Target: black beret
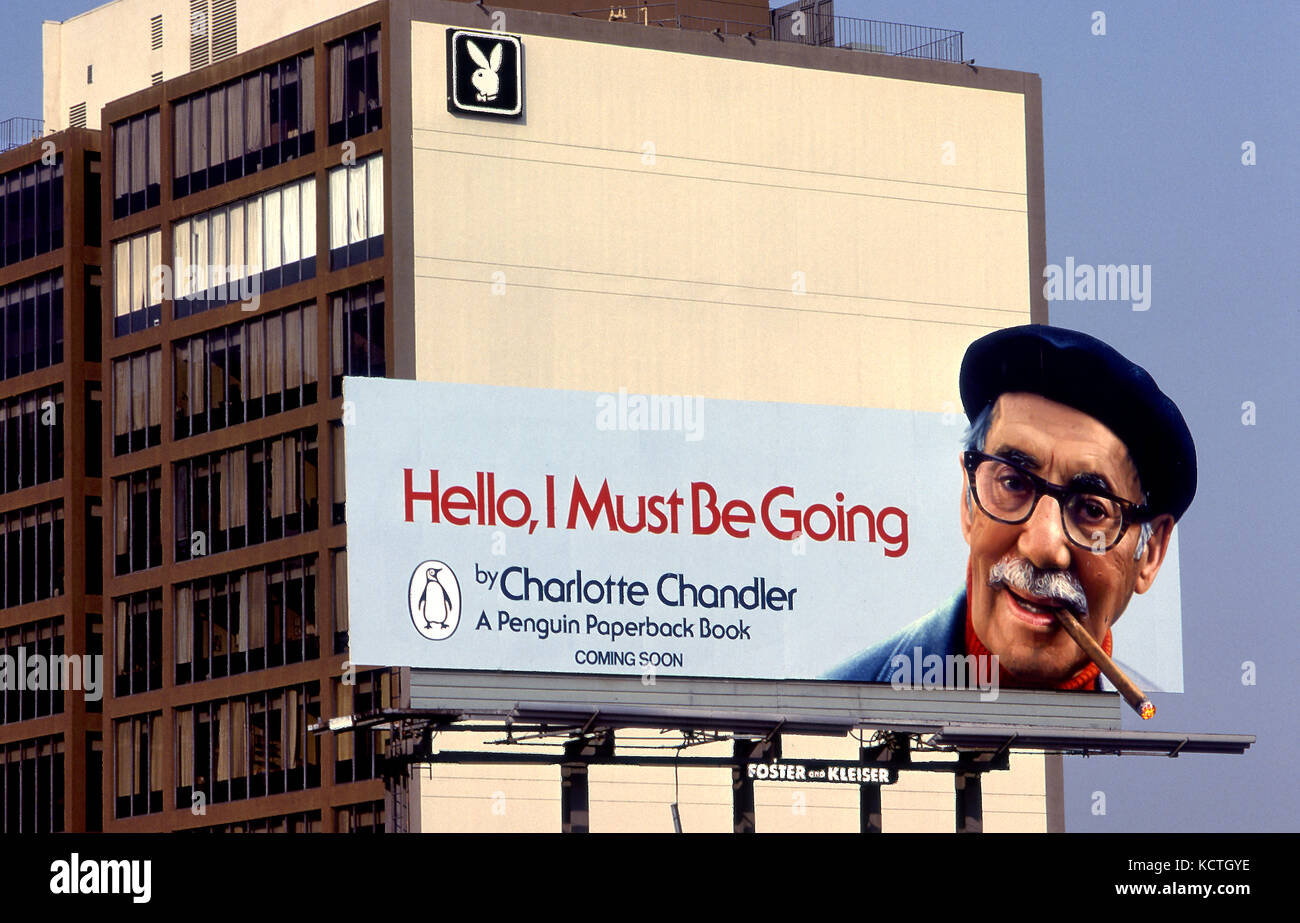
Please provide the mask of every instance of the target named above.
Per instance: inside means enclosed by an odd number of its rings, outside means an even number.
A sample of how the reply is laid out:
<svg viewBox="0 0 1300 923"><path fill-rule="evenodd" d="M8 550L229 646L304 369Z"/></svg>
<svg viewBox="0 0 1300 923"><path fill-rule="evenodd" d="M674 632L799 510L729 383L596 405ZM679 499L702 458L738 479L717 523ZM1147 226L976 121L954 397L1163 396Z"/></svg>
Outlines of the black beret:
<svg viewBox="0 0 1300 923"><path fill-rule="evenodd" d="M1148 509L1152 515L1168 513L1178 520L1190 505L1196 489L1196 454L1192 436L1177 406L1158 387L1148 372L1099 339L1074 330L1034 324L1000 330L978 339L968 347L960 369L960 392L966 415L972 421L1002 393L1031 392L1084 412L1106 426L1127 446L1148 499Z"/></svg>

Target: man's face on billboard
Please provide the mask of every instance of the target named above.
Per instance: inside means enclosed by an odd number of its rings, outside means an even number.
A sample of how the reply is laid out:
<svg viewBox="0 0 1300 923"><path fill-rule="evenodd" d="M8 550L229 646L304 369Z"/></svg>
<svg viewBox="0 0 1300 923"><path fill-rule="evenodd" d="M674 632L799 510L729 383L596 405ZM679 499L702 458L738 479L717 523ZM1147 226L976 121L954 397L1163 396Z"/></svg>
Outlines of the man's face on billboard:
<svg viewBox="0 0 1300 923"><path fill-rule="evenodd" d="M1100 554L1071 542L1065 533L1058 500L1046 495L1039 498L1028 521L1013 525L996 521L962 497L961 526L970 550L972 577L970 601L972 625L982 644L999 657L1000 665L1019 679L1049 686L1067 679L1090 661L1059 624L1049 607L1036 607L1024 592L989 585L989 572L995 565L1021 559L1040 571L1059 571L1072 576L1087 599L1087 616L1074 615L1100 644L1135 592L1145 592L1155 578L1169 541L1172 519L1166 515L1152 522L1153 534L1142 555L1135 559L1140 527L1131 524L1117 545ZM1026 470L1054 484L1069 484L1077 478L1101 479L1114 495L1140 504L1140 484L1126 447L1107 427L1083 412L1031 393L1003 394L997 402L984 447L985 454L1016 459Z"/></svg>

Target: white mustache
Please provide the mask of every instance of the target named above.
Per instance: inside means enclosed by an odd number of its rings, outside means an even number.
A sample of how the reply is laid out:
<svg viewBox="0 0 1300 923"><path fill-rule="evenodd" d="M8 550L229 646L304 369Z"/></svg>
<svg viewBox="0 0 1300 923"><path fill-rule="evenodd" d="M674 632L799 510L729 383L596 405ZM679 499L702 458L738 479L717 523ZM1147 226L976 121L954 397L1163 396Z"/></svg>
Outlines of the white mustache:
<svg viewBox="0 0 1300 923"><path fill-rule="evenodd" d="M1053 601L1071 609L1080 616L1086 616L1088 611L1087 599L1076 577L1067 570L1040 570L1024 558L1008 556L991 567L988 578L988 585L993 588L1006 588L1034 597Z"/></svg>

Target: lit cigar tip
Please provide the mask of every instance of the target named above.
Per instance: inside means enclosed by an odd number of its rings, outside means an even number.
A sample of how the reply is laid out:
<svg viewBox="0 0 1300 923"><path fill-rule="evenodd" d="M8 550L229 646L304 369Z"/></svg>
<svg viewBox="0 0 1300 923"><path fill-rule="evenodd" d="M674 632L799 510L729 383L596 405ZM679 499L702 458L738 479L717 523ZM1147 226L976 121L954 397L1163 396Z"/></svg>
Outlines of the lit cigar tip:
<svg viewBox="0 0 1300 923"><path fill-rule="evenodd" d="M1151 719L1156 714L1156 707L1148 700L1141 703L1139 707L1139 712L1143 720Z"/></svg>

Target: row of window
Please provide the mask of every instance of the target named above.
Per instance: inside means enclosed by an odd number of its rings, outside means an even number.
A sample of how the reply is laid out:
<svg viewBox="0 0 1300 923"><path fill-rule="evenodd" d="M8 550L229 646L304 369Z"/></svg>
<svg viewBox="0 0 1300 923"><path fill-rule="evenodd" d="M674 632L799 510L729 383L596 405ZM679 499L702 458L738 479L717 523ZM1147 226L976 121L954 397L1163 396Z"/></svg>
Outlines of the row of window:
<svg viewBox="0 0 1300 923"><path fill-rule="evenodd" d="M177 685L234 675L317 659L320 654L316 607L316 569L314 555L207 577L175 586L175 675ZM162 632L163 606L161 589L152 589L114 600L115 695L124 696L162 688L163 660Z"/></svg>
<svg viewBox="0 0 1300 923"><path fill-rule="evenodd" d="M174 496L177 562L313 531L318 527L318 453L315 427L191 458L175 465Z"/></svg>
<svg viewBox="0 0 1300 923"><path fill-rule="evenodd" d="M174 467L174 499L177 562L313 531L318 527L318 453L315 427L188 459ZM114 549L116 574L121 575L159 566L162 562L160 511L161 499L160 468L156 467L114 479L115 520Z"/></svg>
<svg viewBox="0 0 1300 923"><path fill-rule="evenodd" d="M174 163L173 198L181 198L315 151L315 88L313 55L307 52L175 103L173 109Z"/></svg>
<svg viewBox="0 0 1300 923"><path fill-rule="evenodd" d="M0 494L62 479L64 472L63 419L63 387L58 385L8 398L0 398Z"/></svg>
<svg viewBox="0 0 1300 923"><path fill-rule="evenodd" d="M195 828L188 828L182 832L193 833L317 833L321 831L322 814L320 810L298 812Z"/></svg>
<svg viewBox="0 0 1300 923"><path fill-rule="evenodd" d="M339 733L336 738L335 784L340 784L380 777L380 762L385 754L390 735L388 730L373 731L354 731ZM336 715L361 715L393 706L392 671L382 669L357 673L355 685L335 681Z"/></svg>
<svg viewBox="0 0 1300 923"><path fill-rule="evenodd" d="M2 661L10 675L16 672L27 677L28 671L24 662L38 656L48 665L52 658L63 654L65 645L63 618L54 618L0 629L0 658L10 658ZM27 683L21 690L16 680L0 685L0 725L58 714L64 711L64 697L61 684L58 689L53 682L43 683L40 689L27 688Z"/></svg>
<svg viewBox="0 0 1300 923"><path fill-rule="evenodd" d="M307 729L321 720L320 682L311 683L209 702L176 710L176 806L190 807L195 792L202 792L208 803L220 803L315 788L321 785L319 737Z"/></svg>
<svg viewBox="0 0 1300 923"><path fill-rule="evenodd" d="M64 831L64 744L62 735L54 735L0 745L0 833L55 833Z"/></svg>
<svg viewBox="0 0 1300 923"><path fill-rule="evenodd" d="M174 346L175 438L180 439L314 404L317 399L317 310L314 302L177 341Z"/></svg>
<svg viewBox="0 0 1300 923"><path fill-rule="evenodd" d="M0 288L0 358L0 380L12 378L63 362L64 323L63 306L64 283L62 271L56 270Z"/></svg>
<svg viewBox="0 0 1300 923"><path fill-rule="evenodd" d="M114 185L113 218L117 219L157 206L160 202L161 177L160 118L158 109L112 124L115 170Z"/></svg>
<svg viewBox="0 0 1300 923"><path fill-rule="evenodd" d="M177 318L238 301L251 301L255 296L316 277L316 183L314 177L308 177L174 223L173 230L172 300Z"/></svg>
<svg viewBox="0 0 1300 923"><path fill-rule="evenodd" d="M316 277L316 182L311 176L174 223L172 266L162 267L161 231L157 229L113 242L115 336L141 331L160 322L162 300L171 298L176 319L238 301L253 302L263 293ZM377 154L349 166L342 166L329 171L330 265L333 271L381 257L384 251L383 154Z"/></svg>
<svg viewBox="0 0 1300 923"><path fill-rule="evenodd" d="M176 562L180 562L309 532L318 528L318 452L315 427L188 459L175 465L173 490L176 522ZM114 540L115 574L123 575L162 565L160 510L161 503L160 468L155 467L114 479ZM61 577L62 552L58 549Z"/></svg>
<svg viewBox="0 0 1300 923"><path fill-rule="evenodd" d="M314 301L173 342L174 439L183 439L314 404L317 399L317 310ZM332 394L341 396L343 376L383 377L387 372L385 338L383 282L377 281L337 293L330 298L332 318ZM154 348L113 361L113 449L115 456L160 445L162 408L161 348Z"/></svg>
<svg viewBox="0 0 1300 923"><path fill-rule="evenodd" d="M319 737L307 729L321 720L320 683L315 681L300 685L257 692L176 709L174 759L176 772L175 807L191 808L200 792L205 803L221 803L316 788L321 784ZM129 717L115 722L115 815L120 818L163 811L164 738L161 712ZM335 768L336 784L378 777L389 731L340 733ZM335 681L339 714L353 714L391 705L390 671L374 671L358 675L355 687ZM348 824L348 830L371 824Z"/></svg>
<svg viewBox="0 0 1300 923"><path fill-rule="evenodd" d="M30 603L62 595L64 591L64 508L60 500L0 514L0 573L3 579L2 605L6 608Z"/></svg>
<svg viewBox="0 0 1300 923"><path fill-rule="evenodd" d="M316 659L321 656L316 615L316 569L314 555L204 578L177 586L175 618L176 681L178 685Z"/></svg>
<svg viewBox="0 0 1300 923"><path fill-rule="evenodd" d="M178 199L309 154L315 150L315 60L308 51L175 102L172 108L173 158L173 198ZM382 128L380 28L376 25L329 46L330 79L328 109L330 145ZM113 124L114 163L114 219L159 205L161 180L160 113L156 109Z"/></svg>
<svg viewBox="0 0 1300 923"><path fill-rule="evenodd" d="M39 163L26 166L0 176L0 268L58 249L63 246L64 223L63 212L64 189L63 184L64 168L61 153L53 164Z"/></svg>

